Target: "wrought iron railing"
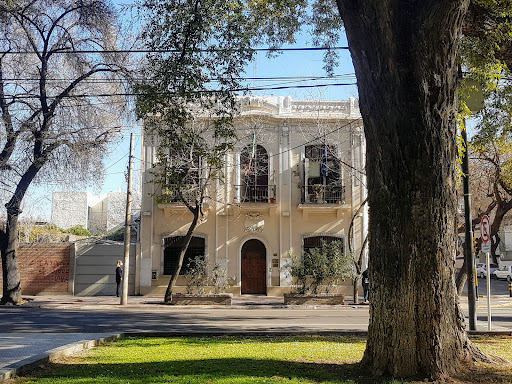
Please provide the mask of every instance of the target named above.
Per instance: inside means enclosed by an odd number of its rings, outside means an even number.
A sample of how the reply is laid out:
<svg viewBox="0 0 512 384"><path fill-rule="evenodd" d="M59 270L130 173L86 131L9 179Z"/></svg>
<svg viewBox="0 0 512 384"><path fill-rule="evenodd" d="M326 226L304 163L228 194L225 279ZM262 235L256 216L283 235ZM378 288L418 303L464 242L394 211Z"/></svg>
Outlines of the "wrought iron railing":
<svg viewBox="0 0 512 384"><path fill-rule="evenodd" d="M240 202L272 203L275 202L276 194L276 185L258 185L254 186L250 185L235 185L234 187L238 190L238 194L235 194L235 200L238 196Z"/></svg>
<svg viewBox="0 0 512 384"><path fill-rule="evenodd" d="M302 196L301 203L322 204L344 204L345 196L345 187L336 185L325 185L315 184L317 185L302 186Z"/></svg>
<svg viewBox="0 0 512 384"><path fill-rule="evenodd" d="M169 185L162 194L159 198L159 203L183 203L178 193L178 185ZM186 200L186 201L190 203L194 203L198 199L200 195L200 191L198 187L194 185L189 186L182 186L182 194Z"/></svg>

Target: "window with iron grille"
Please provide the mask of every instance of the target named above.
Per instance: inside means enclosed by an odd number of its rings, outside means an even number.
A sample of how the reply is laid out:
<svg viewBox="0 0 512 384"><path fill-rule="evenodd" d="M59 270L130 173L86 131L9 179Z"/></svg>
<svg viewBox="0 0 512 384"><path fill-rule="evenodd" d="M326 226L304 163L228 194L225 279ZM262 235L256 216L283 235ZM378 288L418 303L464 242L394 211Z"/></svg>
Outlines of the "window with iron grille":
<svg viewBox="0 0 512 384"><path fill-rule="evenodd" d="M169 237L164 240L164 268L163 275L173 275L175 272L178 264L179 256L183 242L184 236L176 236L172 237ZM185 254L181 270L180 271L180 275L184 275L188 270L188 263L197 256L201 256L204 257L205 251L205 239L203 238L193 236Z"/></svg>
<svg viewBox="0 0 512 384"><path fill-rule="evenodd" d="M304 182L304 201L318 203L341 203L344 199L344 188L342 184L341 162L338 155L336 145L319 144L309 145L305 147Z"/></svg>
<svg viewBox="0 0 512 384"><path fill-rule="evenodd" d="M344 253L344 243L343 238L333 236L329 236L321 235L322 236L317 236L305 237L303 240L303 251L308 251L315 248L320 248L322 243L322 241L326 243L328 243L336 241L340 242L341 244L342 253Z"/></svg>

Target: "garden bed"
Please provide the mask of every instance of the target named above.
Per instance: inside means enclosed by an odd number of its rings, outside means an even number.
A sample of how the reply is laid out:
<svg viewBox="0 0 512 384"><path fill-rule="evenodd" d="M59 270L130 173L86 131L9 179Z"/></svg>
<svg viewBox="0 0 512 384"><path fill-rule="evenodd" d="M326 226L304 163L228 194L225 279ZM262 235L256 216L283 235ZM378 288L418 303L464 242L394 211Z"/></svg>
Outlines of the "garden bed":
<svg viewBox="0 0 512 384"><path fill-rule="evenodd" d="M174 305L225 305L230 306L232 302L232 293L204 294L182 294L178 293L172 295L171 304Z"/></svg>

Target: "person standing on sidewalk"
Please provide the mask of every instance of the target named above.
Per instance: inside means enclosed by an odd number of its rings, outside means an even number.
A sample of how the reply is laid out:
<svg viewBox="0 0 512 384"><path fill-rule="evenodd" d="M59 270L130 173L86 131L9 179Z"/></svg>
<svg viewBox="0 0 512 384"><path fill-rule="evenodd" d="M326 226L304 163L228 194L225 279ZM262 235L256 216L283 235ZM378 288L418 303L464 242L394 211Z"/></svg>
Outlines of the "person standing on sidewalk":
<svg viewBox="0 0 512 384"><path fill-rule="evenodd" d="M368 302L369 300L369 284L368 269L366 269L362 274L362 282L364 297L364 302Z"/></svg>
<svg viewBox="0 0 512 384"><path fill-rule="evenodd" d="M116 273L116 286L117 284L116 293L117 297L121 296L120 295L120 287L122 279L123 274L122 265L122 261L120 260L118 260L115 273Z"/></svg>

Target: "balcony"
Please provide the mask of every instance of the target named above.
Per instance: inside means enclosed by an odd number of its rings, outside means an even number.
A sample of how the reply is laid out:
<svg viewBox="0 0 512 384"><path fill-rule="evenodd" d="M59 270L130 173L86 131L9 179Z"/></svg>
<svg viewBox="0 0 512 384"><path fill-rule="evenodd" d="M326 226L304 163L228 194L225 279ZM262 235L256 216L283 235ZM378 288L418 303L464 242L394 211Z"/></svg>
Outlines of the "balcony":
<svg viewBox="0 0 512 384"><path fill-rule="evenodd" d="M234 185L235 188L238 192L239 198L239 202L244 203L275 203L276 197L276 185L258 185L254 186L250 185Z"/></svg>
<svg viewBox="0 0 512 384"><path fill-rule="evenodd" d="M276 201L276 185L235 185L235 192L234 203L237 204L241 203L237 209L240 212L254 212L265 213L273 216L276 212L278 205Z"/></svg>
<svg viewBox="0 0 512 384"><path fill-rule="evenodd" d="M328 215L323 217L326 219L332 214L332 220L338 220L342 218L344 211L350 210L350 205L345 203L345 187L337 185L326 185L317 184L304 187L302 187L302 195L301 202L298 206L299 211L302 211L304 221L309 220L309 213Z"/></svg>
<svg viewBox="0 0 512 384"><path fill-rule="evenodd" d="M181 199L178 193L178 189L177 185L171 185L161 194L163 195L157 197L157 201L159 209L163 209L166 217L170 215L172 212L181 211L188 211L188 209ZM183 195L187 202L194 207L196 199L199 199L200 192L199 188L195 185L188 186L184 186L182 192ZM209 205L206 201L203 205L203 211L205 212L209 210ZM209 195L205 190L205 196Z"/></svg>
<svg viewBox="0 0 512 384"><path fill-rule="evenodd" d="M335 204L340 205L345 204L345 187L336 185L328 185L314 184L316 185L302 186L302 204Z"/></svg>
<svg viewBox="0 0 512 384"><path fill-rule="evenodd" d="M162 194L162 195L158 197L158 202L164 204L179 203L181 205L182 201L178 193L178 185L170 185ZM194 205L196 199L198 199L200 192L198 187L194 185L188 186L183 186L182 194L186 201Z"/></svg>

